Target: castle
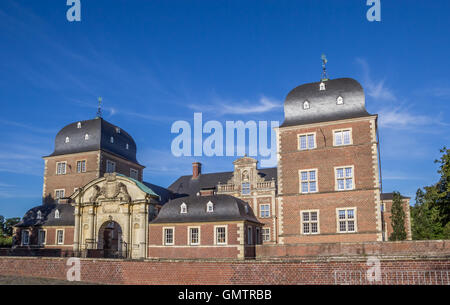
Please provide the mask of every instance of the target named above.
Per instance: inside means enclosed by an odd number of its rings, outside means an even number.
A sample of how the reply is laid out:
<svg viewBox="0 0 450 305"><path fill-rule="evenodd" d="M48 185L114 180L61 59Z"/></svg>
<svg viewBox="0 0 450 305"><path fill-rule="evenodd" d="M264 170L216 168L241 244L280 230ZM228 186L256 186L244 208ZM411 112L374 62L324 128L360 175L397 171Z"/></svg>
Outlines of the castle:
<svg viewBox="0 0 450 305"><path fill-rule="evenodd" d="M284 103L285 121L276 129L277 141L277 168L258 168L257 160L245 156L234 161L232 172L203 173L202 164L195 161L192 165L192 175L181 176L167 188L143 181L143 166L136 159L136 143L125 130L108 122L99 116L94 119L72 123L60 130L56 136L54 152L44 158L43 204L29 210L15 229L14 247L59 249L77 254L138 258L255 258L257 247L320 243L386 241L392 231L389 214L392 204L392 194L381 192L380 159L377 126L378 116L367 113L363 88L356 80L348 78L332 79L323 78L320 82L304 84L293 89L287 96ZM411 239L411 228L409 212L409 198L403 196L403 204L406 214L406 235Z"/></svg>

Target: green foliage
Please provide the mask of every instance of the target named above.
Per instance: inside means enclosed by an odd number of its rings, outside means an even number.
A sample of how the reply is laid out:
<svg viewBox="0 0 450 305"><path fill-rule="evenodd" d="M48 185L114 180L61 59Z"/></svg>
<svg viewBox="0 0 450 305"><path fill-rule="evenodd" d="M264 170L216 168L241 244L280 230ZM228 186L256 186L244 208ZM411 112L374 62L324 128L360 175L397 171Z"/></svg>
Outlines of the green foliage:
<svg viewBox="0 0 450 305"><path fill-rule="evenodd" d="M12 241L13 227L16 224L20 221L20 218L12 218L6 219L2 216L0 214L0 247L9 247L12 245Z"/></svg>
<svg viewBox="0 0 450 305"><path fill-rule="evenodd" d="M11 247L12 243L12 236L7 237L1 236L0 237L0 247Z"/></svg>
<svg viewBox="0 0 450 305"><path fill-rule="evenodd" d="M393 202L391 210L392 215L391 216L391 222L393 229L393 231L388 239L392 241L405 240L407 236L405 228L405 219L406 215L403 206L402 197L399 192L394 192L393 197Z"/></svg>
<svg viewBox="0 0 450 305"><path fill-rule="evenodd" d="M428 239L450 239L450 149L444 148L440 150L442 157L434 162L440 164L438 172L441 176L438 182L434 185L425 187L417 190L416 197L416 204L411 208L412 230L413 239L419 240Z"/></svg>

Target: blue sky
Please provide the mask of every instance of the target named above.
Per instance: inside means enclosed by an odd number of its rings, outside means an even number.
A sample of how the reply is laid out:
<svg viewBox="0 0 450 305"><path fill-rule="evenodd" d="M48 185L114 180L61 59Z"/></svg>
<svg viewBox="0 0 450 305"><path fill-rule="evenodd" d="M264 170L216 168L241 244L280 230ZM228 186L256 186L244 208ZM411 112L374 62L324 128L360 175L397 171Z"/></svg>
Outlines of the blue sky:
<svg viewBox="0 0 450 305"><path fill-rule="evenodd" d="M41 157L52 152L56 133L68 123L95 117L97 96L103 96L104 118L133 134L138 146L138 160L147 167L144 173L145 180L166 187L179 176L191 173L191 161L198 160L203 163L205 172L232 170L231 157L172 157L170 146L175 135L170 133L171 124L177 120L192 121L195 110L203 109L203 120L269 120L283 121L283 101L289 91L300 84L319 80L321 73L320 55L325 52L329 60L328 69L330 78L351 77L361 82L366 92L366 106L369 112L379 114L383 184L384 192L396 190L413 197L417 188L437 182L437 166L433 162L439 155L439 148L450 144L450 82L449 69L450 39L449 0L419 1L382 1L381 22L367 22L365 0L303 1L194 1L82 0L82 21L70 23L66 18L66 0L0 0L0 129L0 214L7 217L22 216L26 210L41 203L44 163Z"/></svg>

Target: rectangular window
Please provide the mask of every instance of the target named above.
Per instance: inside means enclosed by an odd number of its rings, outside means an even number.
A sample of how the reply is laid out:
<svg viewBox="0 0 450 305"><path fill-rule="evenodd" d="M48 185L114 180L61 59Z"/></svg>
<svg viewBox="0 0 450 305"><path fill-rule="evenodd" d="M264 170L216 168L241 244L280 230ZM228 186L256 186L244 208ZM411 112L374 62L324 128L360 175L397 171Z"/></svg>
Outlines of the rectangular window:
<svg viewBox="0 0 450 305"><path fill-rule="evenodd" d="M354 175L353 166L349 166L347 167L341 167L335 168L336 182L336 188L338 191L345 190L350 190L354 189Z"/></svg>
<svg viewBox="0 0 450 305"><path fill-rule="evenodd" d="M267 242L271 240L270 233L270 228L263 228L262 231L263 242Z"/></svg>
<svg viewBox="0 0 450 305"><path fill-rule="evenodd" d="M46 231L44 230L39 230L38 237L38 241L39 245L44 245L46 242Z"/></svg>
<svg viewBox="0 0 450 305"><path fill-rule="evenodd" d="M215 241L216 239L216 244L225 244L227 243L226 236L226 227L224 226L219 226L215 228L215 234L216 236Z"/></svg>
<svg viewBox="0 0 450 305"><path fill-rule="evenodd" d="M112 173L116 171L115 166L116 168L116 163L112 161L108 160L106 162L106 172L108 173Z"/></svg>
<svg viewBox="0 0 450 305"><path fill-rule="evenodd" d="M338 232L340 233L355 232L357 231L356 226L356 208L341 208L337 209Z"/></svg>
<svg viewBox="0 0 450 305"><path fill-rule="evenodd" d="M167 245L173 245L174 243L174 229L172 228L164 228L164 244Z"/></svg>
<svg viewBox="0 0 450 305"><path fill-rule="evenodd" d="M26 231L22 231L22 245L28 245L29 243L29 231L25 230Z"/></svg>
<svg viewBox="0 0 450 305"><path fill-rule="evenodd" d="M57 189L59 190L55 190L55 199L60 200L58 199L64 198L65 194L65 190L63 189Z"/></svg>
<svg viewBox="0 0 450 305"><path fill-rule="evenodd" d="M131 168L130 171L130 177L134 179L138 180L138 172L139 174L138 170Z"/></svg>
<svg viewBox="0 0 450 305"><path fill-rule="evenodd" d="M256 237L255 238L255 244L261 244L261 235L260 237L261 232L259 227L256 227L255 232Z"/></svg>
<svg viewBox="0 0 450 305"><path fill-rule="evenodd" d="M266 218L270 217L270 204L261 204L260 207L260 217L262 218Z"/></svg>
<svg viewBox="0 0 450 305"><path fill-rule="evenodd" d="M57 244L60 245L64 243L64 230L57 230Z"/></svg>
<svg viewBox="0 0 450 305"><path fill-rule="evenodd" d="M189 231L189 244L192 245L198 245L200 244L199 239L199 233L200 229L198 228L190 228Z"/></svg>
<svg viewBox="0 0 450 305"><path fill-rule="evenodd" d="M299 135L299 150L303 150L312 149L316 148L315 133L310 133L312 134L305 134Z"/></svg>
<svg viewBox="0 0 450 305"><path fill-rule="evenodd" d="M86 161L84 160L80 161L77 161L77 173L82 173L86 172Z"/></svg>
<svg viewBox="0 0 450 305"><path fill-rule="evenodd" d="M66 173L66 162L57 162L56 165L57 170L56 174L59 175L65 175Z"/></svg>
<svg viewBox="0 0 450 305"><path fill-rule="evenodd" d="M317 210L314 210L310 211L302 211L301 214L302 230L302 234L319 234L319 211Z"/></svg>
<svg viewBox="0 0 450 305"><path fill-rule="evenodd" d="M311 170L301 170L300 173L300 184L301 182L300 189L301 193L310 193L317 192L317 172L316 168Z"/></svg>
<svg viewBox="0 0 450 305"><path fill-rule="evenodd" d="M352 140L351 129L347 129L345 130L335 130L334 133L334 145L337 146L347 145L352 144Z"/></svg>
<svg viewBox="0 0 450 305"><path fill-rule="evenodd" d="M250 194L250 183L246 182L247 183L242 183L242 193L243 195L247 195Z"/></svg>
<svg viewBox="0 0 450 305"><path fill-rule="evenodd" d="M248 227L247 230L248 231L247 234L247 243L248 245L252 245L252 234L253 236L252 231L252 227Z"/></svg>

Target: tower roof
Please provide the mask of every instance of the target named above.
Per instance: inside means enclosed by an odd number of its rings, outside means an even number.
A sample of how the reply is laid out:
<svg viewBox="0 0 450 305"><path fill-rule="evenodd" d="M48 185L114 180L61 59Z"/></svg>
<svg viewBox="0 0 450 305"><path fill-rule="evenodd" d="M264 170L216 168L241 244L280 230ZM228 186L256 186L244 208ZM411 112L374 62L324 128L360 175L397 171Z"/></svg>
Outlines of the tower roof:
<svg viewBox="0 0 450 305"><path fill-rule="evenodd" d="M314 123L361 117L370 115L365 108L365 95L362 87L356 80L349 78L340 78L338 79L324 80L317 82L304 84L297 87L290 91L285 100L284 106L285 114L285 120L281 127Z"/></svg>
<svg viewBox="0 0 450 305"><path fill-rule="evenodd" d="M75 122L68 125L61 129L57 134L55 140L55 151L49 156L54 156L66 154L76 153L99 150L103 150L114 154L133 162L137 163L136 154L136 144L132 137L126 132L119 127L108 122L102 118L98 117L90 120Z"/></svg>

